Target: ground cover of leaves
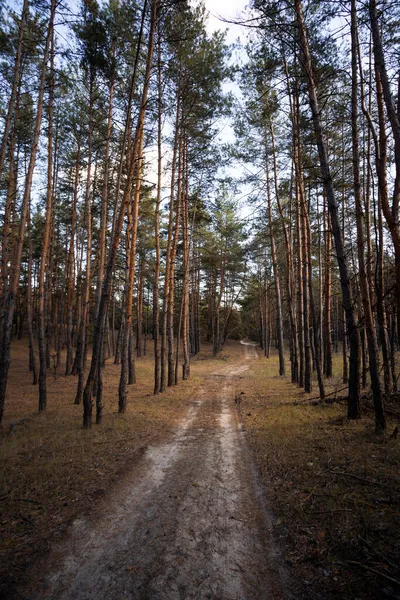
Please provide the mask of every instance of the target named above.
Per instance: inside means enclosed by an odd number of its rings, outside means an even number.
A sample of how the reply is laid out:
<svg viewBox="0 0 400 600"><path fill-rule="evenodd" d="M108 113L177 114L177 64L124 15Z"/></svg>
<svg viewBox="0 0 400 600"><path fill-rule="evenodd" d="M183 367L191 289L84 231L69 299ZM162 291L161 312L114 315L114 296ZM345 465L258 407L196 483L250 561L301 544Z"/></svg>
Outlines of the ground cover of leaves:
<svg viewBox="0 0 400 600"><path fill-rule="evenodd" d="M400 598L400 441L392 434L396 425L396 416L389 421L389 434L385 438L375 436L372 413L368 410L360 421L347 421L344 403L322 404L308 401L318 396L316 383L313 394L307 395L291 383L288 377L279 378L277 356L255 362L236 394L237 406L265 486L266 494L273 513L275 534L286 547L285 556L295 578L301 583L306 599L340 599ZM328 391L340 388L340 357L337 355L336 373Z"/></svg>
<svg viewBox="0 0 400 600"><path fill-rule="evenodd" d="M136 361L137 384L129 387L127 413L118 415L118 386L120 367L108 360L104 375L104 417L102 426L94 425L89 432L82 429L82 407L73 405L77 381L76 377L65 377L63 373L64 363L59 367L57 378L50 370L48 380L48 408L43 414L37 414L37 386L33 386L28 368L27 341L14 342L4 419L0 431L0 598L10 598L15 584L23 582L24 574L65 532L68 526L75 518L96 510L97 505L111 488L133 470L147 447L167 437L181 419L206 373L240 356L241 350L237 343L228 344L217 359L211 359L211 347L206 345L196 360L192 361L191 379L167 390L158 396L153 395L153 362L150 349L149 356Z"/></svg>

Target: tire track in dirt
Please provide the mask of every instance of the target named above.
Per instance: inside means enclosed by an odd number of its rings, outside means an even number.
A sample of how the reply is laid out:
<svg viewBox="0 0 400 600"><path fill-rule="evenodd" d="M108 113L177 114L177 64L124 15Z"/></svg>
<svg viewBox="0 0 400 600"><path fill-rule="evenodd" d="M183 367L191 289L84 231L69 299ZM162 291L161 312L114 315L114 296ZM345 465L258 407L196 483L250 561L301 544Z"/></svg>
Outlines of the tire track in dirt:
<svg viewBox="0 0 400 600"><path fill-rule="evenodd" d="M95 524L88 520L75 520L69 539L54 550L50 563L49 573L38 592L29 594L29 598L63 600L120 600L124 599L185 600L196 599L241 600L290 598L284 587L280 559L265 520L265 511L258 499L257 488L243 433L239 430L233 401L237 377L248 369L248 361L258 356L253 345L244 345L244 360L239 364L227 366L208 377L183 422L169 442L149 449L143 459L140 472L108 498L105 511Z"/></svg>

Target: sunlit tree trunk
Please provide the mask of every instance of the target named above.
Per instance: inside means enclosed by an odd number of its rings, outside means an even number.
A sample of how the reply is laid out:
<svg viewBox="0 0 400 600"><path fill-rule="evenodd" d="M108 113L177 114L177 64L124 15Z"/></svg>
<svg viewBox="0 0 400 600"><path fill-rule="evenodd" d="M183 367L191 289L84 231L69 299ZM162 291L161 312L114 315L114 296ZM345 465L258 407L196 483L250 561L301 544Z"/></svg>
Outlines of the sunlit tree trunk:
<svg viewBox="0 0 400 600"><path fill-rule="evenodd" d="M17 240L14 251L10 273L10 282L4 302L0 357L0 423L3 414L10 358L10 352L12 332L12 327L19 281L22 253L25 235L25 229L29 207L33 176L38 148L43 111L43 103L48 60L53 32L54 19L56 8L56 1L52 0L49 23L46 38L45 47L41 70L35 122L28 169L27 171L21 209Z"/></svg>
<svg viewBox="0 0 400 600"><path fill-rule="evenodd" d="M123 198L118 208L118 216L114 222L112 237L103 284L99 307L99 311L94 323L93 348L91 365L84 392L83 402L84 406L83 425L86 429L92 425L92 401L91 397L99 359L99 350L103 343L104 338L106 315L111 289L118 247L127 206L129 200L138 149L136 145L132 150L129 162L126 183ZM153 0L151 10L150 28L143 90L139 109L137 130L141 131L144 125L153 56L154 40L154 34L157 17L157 0ZM128 113L126 123L126 130L129 124L130 116ZM136 72L137 62L135 62L132 82ZM139 140L137 135L135 145Z"/></svg>
<svg viewBox="0 0 400 600"><path fill-rule="evenodd" d="M190 362L189 339L189 293L190 261L189 232L189 211L188 168L187 141L184 146L185 166L185 183L183 193L183 218L182 222L183 236L183 272L182 309L182 326L183 354L184 360L182 368L182 379L185 380L190 377Z"/></svg>
<svg viewBox="0 0 400 600"><path fill-rule="evenodd" d="M163 108L162 101L162 75L161 52L161 35L159 26L158 33L157 79L157 98L158 102L157 109L157 151L158 155L157 160L157 195L154 219L155 241L155 267L153 289L153 325L154 347L154 394L158 394L160 390L160 364L161 360L160 349L159 291L160 265L160 216L162 183L162 112Z"/></svg>
<svg viewBox="0 0 400 600"><path fill-rule="evenodd" d="M129 344L133 320L133 295L135 275L137 236L142 171L143 155L143 146L144 128L142 127L136 133L140 137L137 148L137 163L136 180L129 229L127 233L127 239L129 239L129 246L127 247L128 259L127 280L125 302L125 322L121 348L121 370L119 386L119 404L118 413L125 413L127 402L127 386L129 382Z"/></svg>

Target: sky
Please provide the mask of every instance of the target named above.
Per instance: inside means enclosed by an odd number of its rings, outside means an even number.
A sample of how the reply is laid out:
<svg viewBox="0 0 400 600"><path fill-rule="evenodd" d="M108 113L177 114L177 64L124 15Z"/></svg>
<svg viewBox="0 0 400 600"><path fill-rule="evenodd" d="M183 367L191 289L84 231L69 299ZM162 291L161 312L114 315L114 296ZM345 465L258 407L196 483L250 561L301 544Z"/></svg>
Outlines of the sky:
<svg viewBox="0 0 400 600"><path fill-rule="evenodd" d="M249 6L249 0L203 0L208 13L207 30L211 33L216 30L226 31L226 42L230 45L235 44L236 47L232 55L232 63L238 62L242 63L246 61L246 53L243 46L245 45L248 31L244 26L223 22L226 21L239 21L248 16ZM253 210L246 204L247 196L253 191L247 186L243 184L239 195L235 198L241 219L250 219ZM231 120L229 118L221 122L219 140L223 143L232 143L236 140ZM230 167L224 169L224 174L236 178L244 174L243 165L234 160ZM231 92L240 103L242 95L237 83L237 81L223 83L223 89L224 93Z"/></svg>
<svg viewBox="0 0 400 600"><path fill-rule="evenodd" d="M220 18L230 20L239 20L241 14L249 4L248 0L205 0L204 3L209 13L208 28L210 32L214 31L218 29L223 30L227 30L227 42L230 44L235 43L238 37L243 37L244 28L240 26L221 22Z"/></svg>

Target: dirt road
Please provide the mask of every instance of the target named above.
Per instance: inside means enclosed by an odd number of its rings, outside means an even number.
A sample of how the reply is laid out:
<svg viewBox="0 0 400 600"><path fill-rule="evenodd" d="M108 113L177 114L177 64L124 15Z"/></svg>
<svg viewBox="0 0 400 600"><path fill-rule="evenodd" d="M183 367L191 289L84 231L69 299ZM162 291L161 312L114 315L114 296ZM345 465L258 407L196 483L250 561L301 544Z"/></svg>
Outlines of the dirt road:
<svg viewBox="0 0 400 600"><path fill-rule="evenodd" d="M40 598L63 600L190 599L241 600L290 598L284 584L285 576L271 537L268 514L260 499L261 495L248 452L244 436L238 423L234 399L244 383L242 377L252 359L258 357L254 346L243 344L243 361L215 372L207 378L180 427L169 441L157 447L149 448L139 469L122 489L110 494L102 514L95 523L89 520L75 521L69 540L54 551L50 561L51 567L41 590L29 595L29 599Z"/></svg>

